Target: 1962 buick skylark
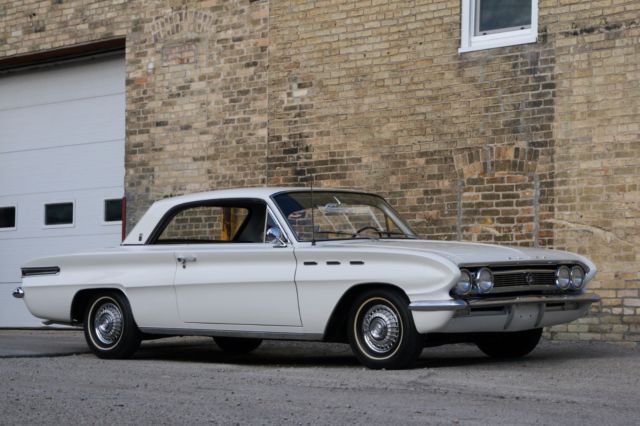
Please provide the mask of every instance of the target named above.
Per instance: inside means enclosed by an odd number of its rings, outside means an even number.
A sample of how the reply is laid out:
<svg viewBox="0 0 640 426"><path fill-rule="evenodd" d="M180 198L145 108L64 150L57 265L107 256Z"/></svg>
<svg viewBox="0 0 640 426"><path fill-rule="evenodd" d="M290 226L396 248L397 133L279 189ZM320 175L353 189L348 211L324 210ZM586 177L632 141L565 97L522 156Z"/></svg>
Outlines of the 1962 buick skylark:
<svg viewBox="0 0 640 426"><path fill-rule="evenodd" d="M544 249L518 248L472 243L419 240L411 229L383 199L375 195L343 190L288 188L257 188L215 191L165 199L153 204L119 247L103 251L51 257L31 261L22 268L22 287L14 290L14 296L23 298L29 310L36 316L55 323L83 325L87 344L101 358L131 357L143 339L171 335L211 335L222 350L239 353L255 350L264 339L314 340L349 343L356 357L369 368L404 368L412 365L425 346L456 342L472 342L491 357L521 357L532 351L539 341L543 327L572 321L586 314L597 296L585 293L585 286L597 273L594 264L580 255Z"/></svg>

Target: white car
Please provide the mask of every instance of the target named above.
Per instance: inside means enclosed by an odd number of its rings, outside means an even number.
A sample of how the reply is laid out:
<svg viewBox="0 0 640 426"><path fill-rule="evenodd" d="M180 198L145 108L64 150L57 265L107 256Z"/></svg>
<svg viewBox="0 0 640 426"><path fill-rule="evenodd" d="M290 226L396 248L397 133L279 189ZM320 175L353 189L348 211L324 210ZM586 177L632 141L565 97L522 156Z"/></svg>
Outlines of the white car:
<svg viewBox="0 0 640 426"><path fill-rule="evenodd" d="M420 240L382 197L356 191L294 188L247 188L200 193L161 200L153 204L119 247L102 251L43 258L31 261L22 268L22 286L14 291L14 296L22 297L32 314L53 323L83 325L87 344L101 358L131 357L143 339L175 335L211 335L222 350L239 353L256 349L263 339L311 340L349 343L356 357L369 368L403 368L411 366L425 346L456 342L473 342L490 357L519 357L528 354L538 343L543 327L569 322L586 314L599 297L583 291L597 271L593 263L580 255L560 251L459 242Z"/></svg>

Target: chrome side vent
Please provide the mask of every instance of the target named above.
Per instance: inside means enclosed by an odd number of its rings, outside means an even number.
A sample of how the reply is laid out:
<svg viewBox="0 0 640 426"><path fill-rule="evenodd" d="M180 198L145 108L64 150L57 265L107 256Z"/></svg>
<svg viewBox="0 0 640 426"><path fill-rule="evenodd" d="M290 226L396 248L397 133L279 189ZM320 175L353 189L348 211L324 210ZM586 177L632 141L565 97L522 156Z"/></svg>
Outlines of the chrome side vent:
<svg viewBox="0 0 640 426"><path fill-rule="evenodd" d="M22 277L32 276L39 275L54 275L59 274L60 268L56 266L51 267L26 267L21 269L22 273Z"/></svg>

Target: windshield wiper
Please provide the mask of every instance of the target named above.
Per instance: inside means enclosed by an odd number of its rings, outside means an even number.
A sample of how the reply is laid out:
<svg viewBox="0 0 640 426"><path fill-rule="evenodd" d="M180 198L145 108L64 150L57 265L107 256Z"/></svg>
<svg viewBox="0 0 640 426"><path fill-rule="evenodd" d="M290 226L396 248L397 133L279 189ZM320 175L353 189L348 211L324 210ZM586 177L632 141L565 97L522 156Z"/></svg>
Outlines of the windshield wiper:
<svg viewBox="0 0 640 426"><path fill-rule="evenodd" d="M379 231L383 234L385 234L388 236L386 237L391 237L393 235L398 235L402 236L407 239L417 239L417 237L409 235L403 232L383 231Z"/></svg>
<svg viewBox="0 0 640 426"><path fill-rule="evenodd" d="M316 234L330 234L343 235L347 235L353 238L354 238L359 234L341 231L315 231Z"/></svg>
<svg viewBox="0 0 640 426"><path fill-rule="evenodd" d="M376 232L381 235L377 236L369 236L359 233L354 233L342 231L315 231L316 234L328 234L343 235L348 236L355 239L357 238L361 239L378 240L382 238L382 235L386 235L387 238L390 238L395 235L404 237L406 239L417 239L417 237L405 234L404 232L385 231L377 230L376 228Z"/></svg>

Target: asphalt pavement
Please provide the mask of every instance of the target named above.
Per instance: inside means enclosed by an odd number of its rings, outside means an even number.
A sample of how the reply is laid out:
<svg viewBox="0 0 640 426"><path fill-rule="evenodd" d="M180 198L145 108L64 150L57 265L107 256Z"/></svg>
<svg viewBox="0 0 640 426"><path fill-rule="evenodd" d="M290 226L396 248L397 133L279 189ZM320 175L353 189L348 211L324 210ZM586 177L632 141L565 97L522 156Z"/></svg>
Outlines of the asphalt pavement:
<svg viewBox="0 0 640 426"><path fill-rule="evenodd" d="M213 424L396 425L428 424L501 425L638 425L640 417L640 349L604 343L542 342L530 356L522 360L498 361L487 358L472 345L455 345L425 349L415 369L400 371L371 371L358 364L347 345L297 342L267 341L251 355L231 356L221 352L209 338L172 338L145 342L132 360L101 360L88 353L82 333L77 331L0 330L0 425L103 424Z"/></svg>
<svg viewBox="0 0 640 426"><path fill-rule="evenodd" d="M48 357L65 356L77 354L88 353L89 350L83 339L82 332L74 330L40 329L38 330L0 330L0 358Z"/></svg>

